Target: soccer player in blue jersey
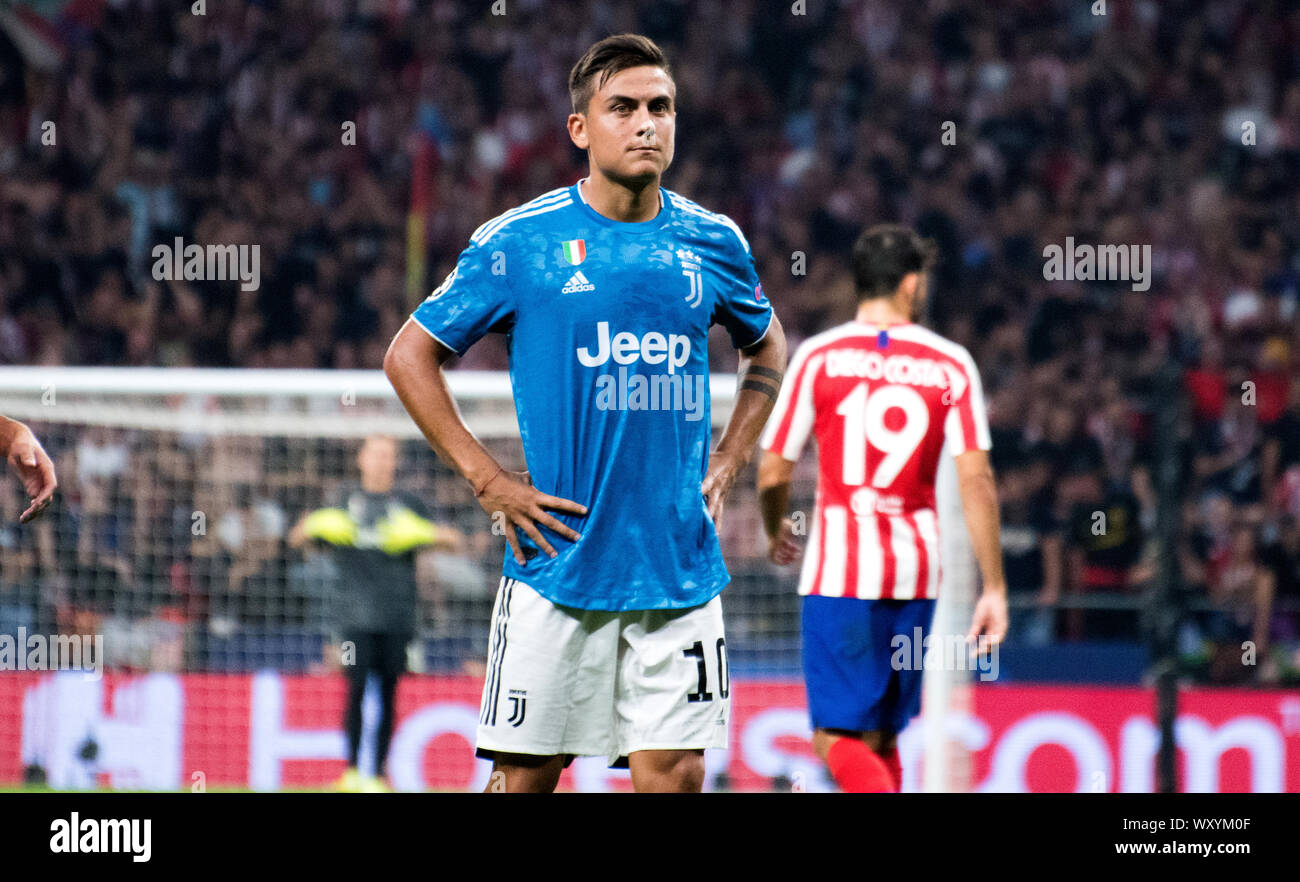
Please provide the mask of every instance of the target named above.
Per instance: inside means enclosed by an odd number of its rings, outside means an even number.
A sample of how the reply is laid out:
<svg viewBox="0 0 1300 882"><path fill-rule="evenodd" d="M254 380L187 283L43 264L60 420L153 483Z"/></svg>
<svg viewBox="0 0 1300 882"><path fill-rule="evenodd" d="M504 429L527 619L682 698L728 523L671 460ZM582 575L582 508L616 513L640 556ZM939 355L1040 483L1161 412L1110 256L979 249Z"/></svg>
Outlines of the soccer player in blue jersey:
<svg viewBox="0 0 1300 882"><path fill-rule="evenodd" d="M469 481L484 511L505 515L509 546L491 627L488 668L477 736L478 753L494 760L493 791L550 793L573 756L606 756L612 765L627 764L638 792L699 792L704 780L703 749L726 747L729 685L719 594L729 580L715 530L726 494L748 460L779 390L786 354L784 334L763 293L747 243L736 224L659 185L674 153L675 87L662 51L646 37L624 34L594 43L570 72L569 136L589 157L589 176L513 209L479 227L448 277L416 310L390 346L384 368L403 403L434 449ZM507 333L513 391L528 471L524 477L507 472L470 433L455 408L442 372L442 364L493 329ZM707 336L713 323L722 323L741 356L735 408L711 453Z"/></svg>

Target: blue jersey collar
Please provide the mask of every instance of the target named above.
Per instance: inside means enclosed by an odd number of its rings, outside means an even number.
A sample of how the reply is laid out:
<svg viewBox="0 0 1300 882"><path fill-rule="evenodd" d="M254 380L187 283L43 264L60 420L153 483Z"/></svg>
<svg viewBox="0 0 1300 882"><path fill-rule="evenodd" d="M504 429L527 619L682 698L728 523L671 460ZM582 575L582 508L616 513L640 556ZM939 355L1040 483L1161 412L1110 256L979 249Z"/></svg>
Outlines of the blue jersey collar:
<svg viewBox="0 0 1300 882"><path fill-rule="evenodd" d="M587 216L602 225L624 233L636 234L652 232L661 228L670 220L672 212L671 201L666 198L662 186L659 190L660 209L657 215L648 221L640 222L621 222L607 217L599 213L587 203L581 189L581 184L589 178L585 177L572 186L575 202Z"/></svg>

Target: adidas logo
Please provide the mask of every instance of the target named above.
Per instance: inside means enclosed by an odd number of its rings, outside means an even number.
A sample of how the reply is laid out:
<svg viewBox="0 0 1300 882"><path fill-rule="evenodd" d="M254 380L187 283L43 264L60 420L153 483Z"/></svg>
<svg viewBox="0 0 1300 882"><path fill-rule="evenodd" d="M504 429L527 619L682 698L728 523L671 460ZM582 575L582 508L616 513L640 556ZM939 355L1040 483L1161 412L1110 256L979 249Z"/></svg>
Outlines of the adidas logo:
<svg viewBox="0 0 1300 882"><path fill-rule="evenodd" d="M594 284L590 283L583 273L580 271L574 274L568 281L562 289L562 293L566 294L586 292L594 291L595 287Z"/></svg>

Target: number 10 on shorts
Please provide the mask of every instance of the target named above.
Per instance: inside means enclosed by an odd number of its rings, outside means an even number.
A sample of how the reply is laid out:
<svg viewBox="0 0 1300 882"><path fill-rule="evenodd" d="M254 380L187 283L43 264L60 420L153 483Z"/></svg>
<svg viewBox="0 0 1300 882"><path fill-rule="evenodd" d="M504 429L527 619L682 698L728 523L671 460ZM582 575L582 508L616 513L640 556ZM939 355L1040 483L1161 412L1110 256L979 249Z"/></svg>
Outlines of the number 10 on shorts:
<svg viewBox="0 0 1300 882"><path fill-rule="evenodd" d="M690 647L682 650L684 656L696 659L698 674L698 682L697 689L687 695L688 703L711 701L715 698L709 689L706 653L702 641L697 641ZM715 646L718 677L719 677L718 690L720 697L726 700L729 696L729 669L727 664L725 648L725 638L719 636Z"/></svg>

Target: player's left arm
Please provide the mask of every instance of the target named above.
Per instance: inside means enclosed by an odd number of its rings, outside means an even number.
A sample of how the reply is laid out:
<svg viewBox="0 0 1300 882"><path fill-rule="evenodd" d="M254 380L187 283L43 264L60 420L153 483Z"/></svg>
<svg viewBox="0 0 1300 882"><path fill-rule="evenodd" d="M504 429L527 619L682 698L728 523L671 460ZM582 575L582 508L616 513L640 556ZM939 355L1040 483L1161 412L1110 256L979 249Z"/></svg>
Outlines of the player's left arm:
<svg viewBox="0 0 1300 882"><path fill-rule="evenodd" d="M989 452L991 441L981 379L978 370L969 354L963 348L957 367L965 376L965 389L951 402L947 392L944 397L949 409L945 425L946 444L955 461L963 512L982 579L983 589L975 608L967 638L969 643L996 645L1004 639L1008 628L1007 589L1002 560L999 502Z"/></svg>
<svg viewBox="0 0 1300 882"><path fill-rule="evenodd" d="M974 642L983 634L990 645L1000 644L1008 628L1007 591L1003 567L1000 537L1000 517L996 486L988 450L971 449L955 457L964 517L970 534L973 549L982 577L983 589L975 609L967 641Z"/></svg>
<svg viewBox="0 0 1300 882"><path fill-rule="evenodd" d="M786 365L786 339L783 329L763 291L749 244L737 226L723 217L723 222L735 235L722 234L721 260L712 266L718 281L711 320L724 326L740 355L736 396L733 409L710 459L701 489L709 514L716 527L720 522L725 498L739 473L747 464L780 394Z"/></svg>
<svg viewBox="0 0 1300 882"><path fill-rule="evenodd" d="M707 473L701 487L710 514L716 525L721 517L725 498L740 471L747 464L780 392L786 360L786 341L783 328L773 313L767 331L757 343L739 350L740 356L735 404L717 445L710 457Z"/></svg>

